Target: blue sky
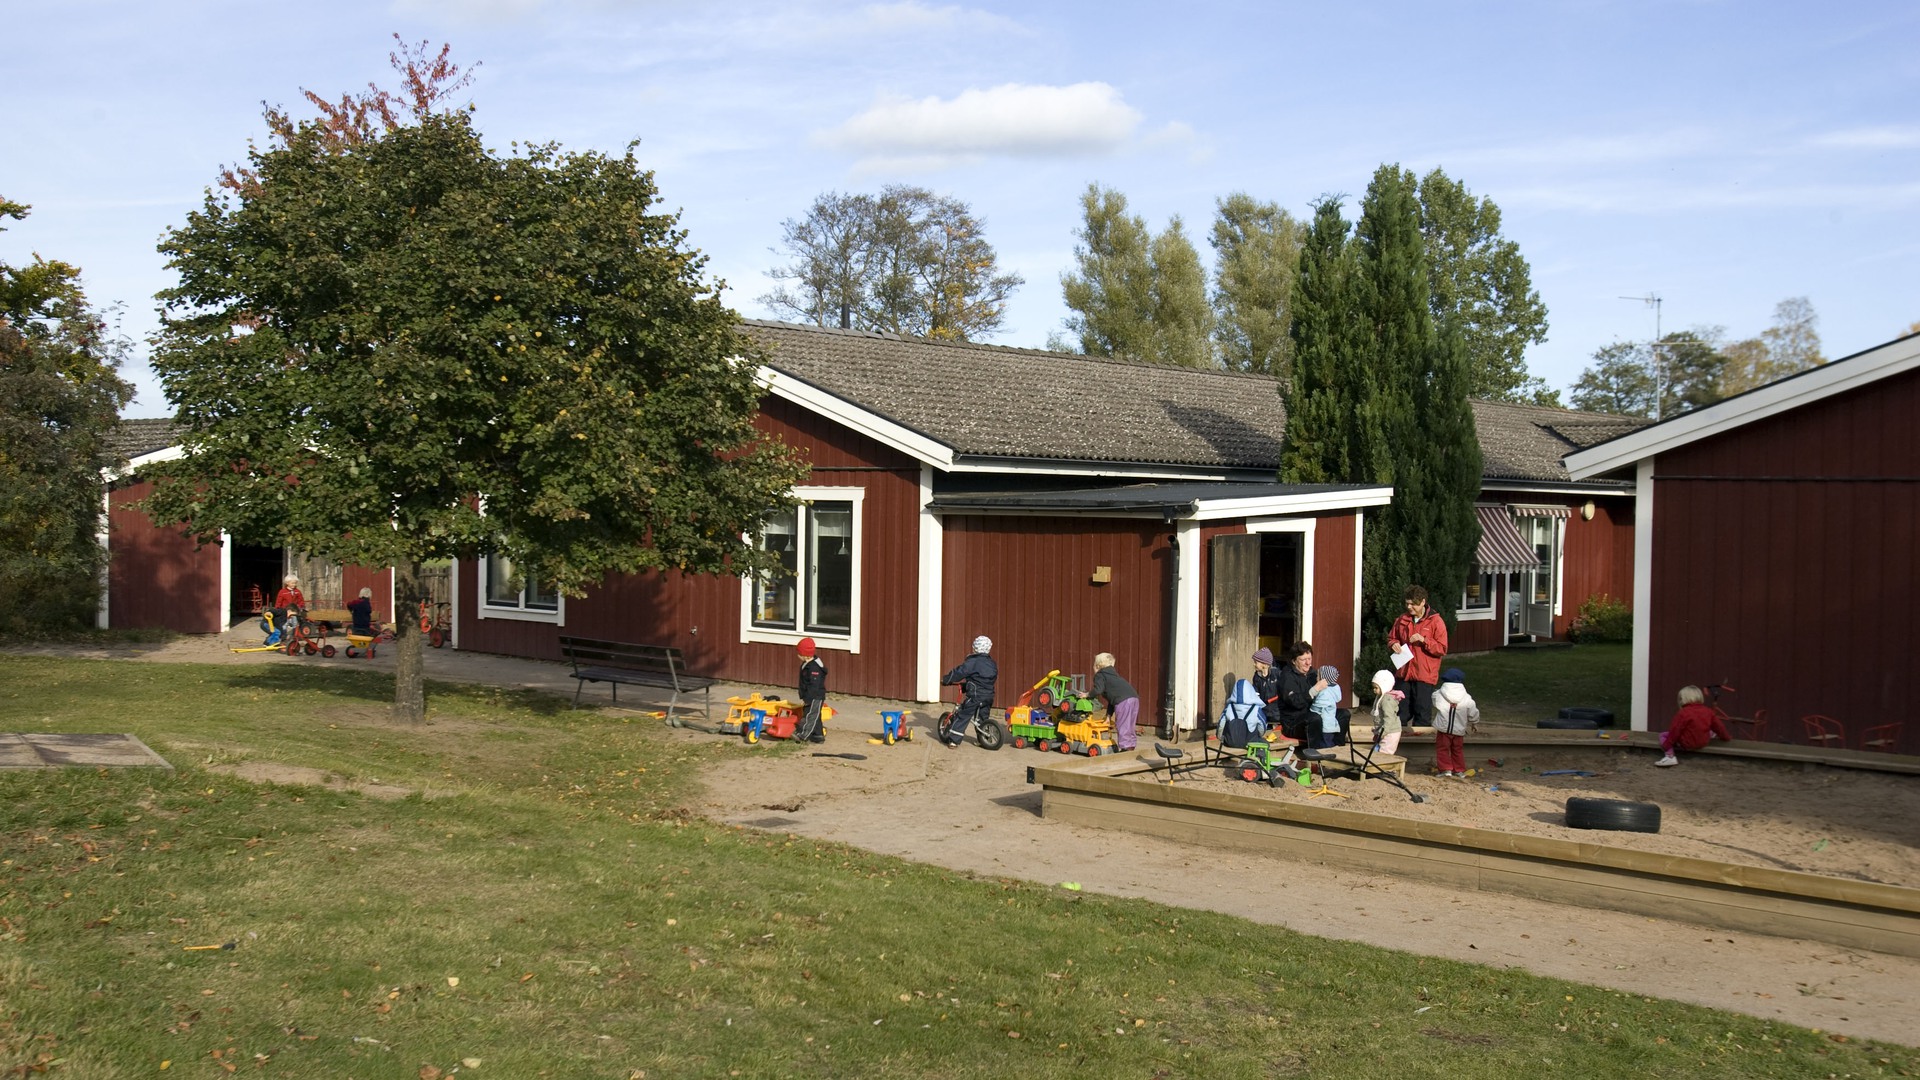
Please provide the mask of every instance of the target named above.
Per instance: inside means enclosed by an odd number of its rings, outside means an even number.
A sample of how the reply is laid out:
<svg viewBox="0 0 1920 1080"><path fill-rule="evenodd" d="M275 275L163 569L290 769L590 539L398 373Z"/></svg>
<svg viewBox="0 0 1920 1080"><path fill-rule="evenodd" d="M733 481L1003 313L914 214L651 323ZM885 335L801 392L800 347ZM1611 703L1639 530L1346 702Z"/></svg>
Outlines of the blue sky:
<svg viewBox="0 0 1920 1080"><path fill-rule="evenodd" d="M983 219L1003 264L1026 278L994 343L1040 347L1065 318L1058 276L1071 265L1079 197L1091 181L1120 190L1156 230L1177 214L1203 251L1217 198L1242 190L1304 215L1326 193L1358 197L1383 161L1424 172L1436 166L1498 204L1549 311L1550 339L1528 352L1531 371L1564 390L1603 344L1653 335L1653 309L1624 297L1661 295L1663 330L1718 324L1737 337L1759 333L1782 298L1810 297L1830 358L1898 337L1920 310L1920 4L1755 2L1213 3L746 0L338 0L334 4L1 0L0 194L34 209L0 237L0 259L19 265L33 252L79 265L94 303L123 305L125 332L143 339L155 324L153 293L170 282L154 243L196 205L218 171L263 136L261 102L298 106L302 87L333 96L389 78L390 35L453 45L456 60L480 63L470 95L487 143L504 152L515 139L616 152L632 141L738 311L761 317L782 220L803 215L816 194L909 182L966 200ZM143 363L132 417L172 412Z"/></svg>

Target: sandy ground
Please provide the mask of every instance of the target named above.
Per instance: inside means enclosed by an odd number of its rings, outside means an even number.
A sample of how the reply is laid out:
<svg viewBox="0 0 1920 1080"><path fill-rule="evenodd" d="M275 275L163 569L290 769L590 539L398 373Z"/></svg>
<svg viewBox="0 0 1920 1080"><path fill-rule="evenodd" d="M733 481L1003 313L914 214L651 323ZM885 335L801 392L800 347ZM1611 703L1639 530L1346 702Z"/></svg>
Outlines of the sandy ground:
<svg viewBox="0 0 1920 1080"><path fill-rule="evenodd" d="M943 749L926 734L890 747L867 742L884 702L841 698L841 714L821 751L833 756L668 728L666 736L712 747L703 813L725 823L830 840L976 874L1054 884L1073 881L1088 891L1234 913L1312 933L1707 1005L1853 1037L1920 1047L1920 960L1605 911L1581 910L1492 893L1468 892L1372 873L1342 872L1224 848L1200 847L1043 819L1038 789L1025 784L1025 766L1042 760L1034 750ZM1470 740L1469 759L1481 774L1463 782L1422 775L1417 754L1408 784L1431 799L1419 806L1377 781L1355 786L1345 809L1425 816L1469 825L1565 837L1564 800L1574 794L1652 801L1663 807L1661 834L1576 833L1651 850L1920 887L1920 779L1695 757L1657 771L1645 755L1623 753L1563 761L1544 750L1475 753ZM430 649L428 677L572 692L564 667ZM90 653L156 662L327 663L229 651L226 637ZM1558 768L1587 769L1594 777L1541 777ZM1260 791L1239 781L1195 777L1196 782ZM385 651L372 664L391 667ZM1279 898L1251 905L1248 896Z"/></svg>

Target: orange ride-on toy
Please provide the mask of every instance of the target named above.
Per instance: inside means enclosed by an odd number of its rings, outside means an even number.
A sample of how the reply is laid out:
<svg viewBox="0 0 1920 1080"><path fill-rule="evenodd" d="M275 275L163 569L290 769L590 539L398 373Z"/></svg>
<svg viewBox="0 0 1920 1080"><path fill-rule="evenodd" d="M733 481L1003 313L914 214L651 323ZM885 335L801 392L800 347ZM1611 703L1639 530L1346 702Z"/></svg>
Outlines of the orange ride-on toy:
<svg viewBox="0 0 1920 1080"><path fill-rule="evenodd" d="M451 639L450 603L432 604L424 599L420 604L420 617L419 626L427 644L434 648L441 648L448 644Z"/></svg>
<svg viewBox="0 0 1920 1080"><path fill-rule="evenodd" d="M283 647L289 656L320 654L327 658L334 657L336 648L326 641L327 631L325 624L313 622L290 614L280 630Z"/></svg>

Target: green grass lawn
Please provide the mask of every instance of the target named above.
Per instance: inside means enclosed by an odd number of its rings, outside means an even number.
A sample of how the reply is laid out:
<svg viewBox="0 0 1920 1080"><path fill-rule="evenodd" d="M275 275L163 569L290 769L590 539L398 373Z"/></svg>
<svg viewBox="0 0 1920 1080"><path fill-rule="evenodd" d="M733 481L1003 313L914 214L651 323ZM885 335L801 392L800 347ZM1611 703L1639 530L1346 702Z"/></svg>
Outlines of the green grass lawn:
<svg viewBox="0 0 1920 1080"><path fill-rule="evenodd" d="M568 710L560 699L435 686L427 725L403 731L386 723L387 680L334 665L192 666L0 656L0 731L133 731L178 769L0 772L0 1075L384 1077L1179 1077L1772 1077L1909 1075L1920 1067L1912 1050L1844 1041L1762 1020L1500 970L1304 936L1234 917L946 871L831 844L711 824L687 812L701 762L718 747L657 739L652 725ZM394 800L325 787L245 782L226 770L270 764L315 769L340 780L414 791Z"/></svg>
<svg viewBox="0 0 1920 1080"><path fill-rule="evenodd" d="M1616 727L1627 727L1630 708L1631 645L1627 643L1595 643L1555 649L1509 649L1449 658L1444 666L1460 668L1486 722L1533 728L1538 720L1557 716L1563 706L1588 706L1610 709L1616 714Z"/></svg>

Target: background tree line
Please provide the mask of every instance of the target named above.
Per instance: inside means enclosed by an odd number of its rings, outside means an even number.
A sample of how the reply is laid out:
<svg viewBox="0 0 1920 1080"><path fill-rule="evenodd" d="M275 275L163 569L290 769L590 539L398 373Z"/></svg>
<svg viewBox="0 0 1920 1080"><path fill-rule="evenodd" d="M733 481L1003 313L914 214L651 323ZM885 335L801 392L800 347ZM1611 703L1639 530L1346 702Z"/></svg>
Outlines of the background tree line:
<svg viewBox="0 0 1920 1080"><path fill-rule="evenodd" d="M1698 327L1662 335L1657 342L1616 342L1596 350L1591 364L1571 388L1570 401L1579 409L1651 418L1668 417L1695 409L1828 362L1821 351L1817 314L1807 297L1793 297L1777 303L1772 324L1757 336L1729 342L1724 326Z"/></svg>
<svg viewBox="0 0 1920 1080"><path fill-rule="evenodd" d="M1074 267L1060 277L1069 317L1048 347L1192 367L1217 367L1291 378L1291 298L1307 227L1281 206L1240 191L1219 199L1207 240L1215 257L1211 277L1178 215L1157 232L1130 210L1124 193L1094 183L1082 194ZM759 299L781 314L818 325L965 340L987 337L1001 325L1007 300L1023 279L1000 270L982 223L962 200L896 184L874 194L828 192L818 197L805 216L782 223L784 263L769 272L782 286ZM1431 314L1457 322L1469 360L1469 394L1490 399L1558 405L1558 394L1525 369L1524 349L1545 339L1548 318L1517 245L1502 235L1500 209L1436 168L1415 185L1420 234L1426 251Z"/></svg>

